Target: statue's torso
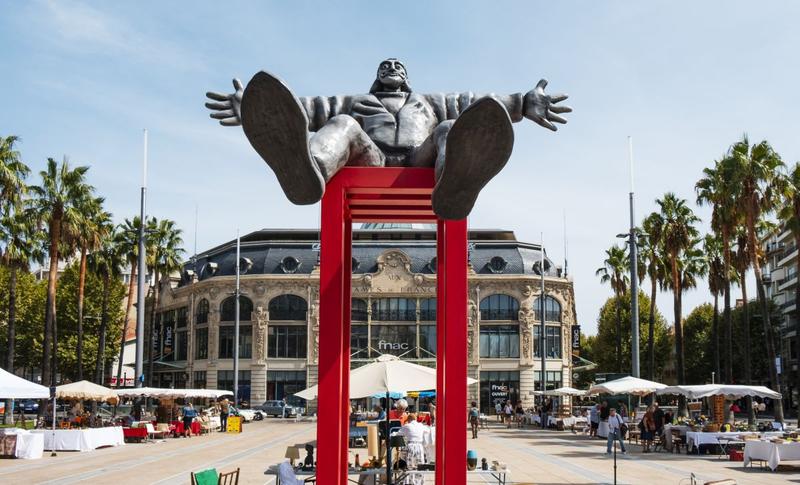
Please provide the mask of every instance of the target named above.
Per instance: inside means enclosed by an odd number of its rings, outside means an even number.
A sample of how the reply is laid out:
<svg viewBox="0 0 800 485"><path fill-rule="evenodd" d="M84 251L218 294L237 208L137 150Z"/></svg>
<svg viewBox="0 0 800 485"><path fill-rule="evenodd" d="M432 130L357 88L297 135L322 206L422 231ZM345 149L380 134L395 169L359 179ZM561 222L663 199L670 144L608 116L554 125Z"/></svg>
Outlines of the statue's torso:
<svg viewBox="0 0 800 485"><path fill-rule="evenodd" d="M379 93L367 95L355 99L350 113L361 125L364 130L373 141L384 150L404 152L418 146L432 133L438 122L431 104L424 96L412 93L400 93Z"/></svg>

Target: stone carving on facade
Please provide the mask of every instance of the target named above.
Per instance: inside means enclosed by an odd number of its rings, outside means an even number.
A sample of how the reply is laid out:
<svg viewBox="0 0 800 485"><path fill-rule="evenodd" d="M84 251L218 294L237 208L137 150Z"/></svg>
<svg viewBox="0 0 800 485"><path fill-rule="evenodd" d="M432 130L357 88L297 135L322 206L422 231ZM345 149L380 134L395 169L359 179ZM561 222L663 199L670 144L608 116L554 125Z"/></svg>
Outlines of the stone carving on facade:
<svg viewBox="0 0 800 485"><path fill-rule="evenodd" d="M384 252L377 259L377 272L355 277L353 283L353 293L363 297L372 294L389 293L424 294L435 294L436 288L435 275L427 275L411 272L411 258L401 250L392 249Z"/></svg>
<svg viewBox="0 0 800 485"><path fill-rule="evenodd" d="M476 301L470 299L468 302L468 329L467 333L468 339L468 360L470 363L477 362L475 351L475 334L479 331L478 314L478 307L475 302Z"/></svg>
<svg viewBox="0 0 800 485"><path fill-rule="evenodd" d="M218 325L218 321L216 325L209 325L208 346L208 366L211 367L216 366L217 356L217 343Z"/></svg>
<svg viewBox="0 0 800 485"><path fill-rule="evenodd" d="M535 313L533 309L529 304L521 307L518 313L518 319L520 323L520 332L522 335L522 360L529 361L533 356L533 343L532 338L533 328L535 321Z"/></svg>
<svg viewBox="0 0 800 485"><path fill-rule="evenodd" d="M256 322L257 323L256 328L255 345L256 355L255 355L257 364L266 364L266 338L268 322L268 311L261 306L259 306L255 312Z"/></svg>
<svg viewBox="0 0 800 485"><path fill-rule="evenodd" d="M315 300L309 308L309 316L313 346L311 354L312 362L313 364L317 364L319 360L319 310L320 304L319 300Z"/></svg>

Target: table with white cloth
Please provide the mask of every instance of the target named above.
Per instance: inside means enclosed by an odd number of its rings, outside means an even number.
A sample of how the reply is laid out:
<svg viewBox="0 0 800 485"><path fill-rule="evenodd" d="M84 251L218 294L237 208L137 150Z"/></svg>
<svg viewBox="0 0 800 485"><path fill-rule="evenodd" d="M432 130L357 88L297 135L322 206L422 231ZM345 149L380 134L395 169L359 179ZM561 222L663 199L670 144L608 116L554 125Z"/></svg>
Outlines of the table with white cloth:
<svg viewBox="0 0 800 485"><path fill-rule="evenodd" d="M42 434L34 433L30 431L19 428L7 428L0 431L0 435L16 435L16 446L14 456L21 459L38 459L42 457L44 448L44 440Z"/></svg>
<svg viewBox="0 0 800 485"><path fill-rule="evenodd" d="M691 452L696 447L699 451L700 445L708 444L719 445L721 440L730 439L734 439L741 436L750 435L759 435L760 433L753 431L714 432L701 432L687 431L686 436L687 452ZM781 432L767 432L760 434L765 437L779 437L784 434Z"/></svg>
<svg viewBox="0 0 800 485"><path fill-rule="evenodd" d="M769 441L764 441L748 440L745 445L743 466L747 466L751 461L758 460L765 461L773 472L776 470L779 464L783 461L793 461L800 460L800 442L795 442L773 443Z"/></svg>
<svg viewBox="0 0 800 485"><path fill-rule="evenodd" d="M124 445L124 436L122 427L105 427L103 428L73 429L39 430L33 431L44 436L44 449L60 451L89 451L106 446L117 446Z"/></svg>
<svg viewBox="0 0 800 485"><path fill-rule="evenodd" d="M681 436L685 436L687 432L691 429L688 425L679 425L665 424L663 430L663 445L664 449L671 452L672 450L672 430L678 430Z"/></svg>

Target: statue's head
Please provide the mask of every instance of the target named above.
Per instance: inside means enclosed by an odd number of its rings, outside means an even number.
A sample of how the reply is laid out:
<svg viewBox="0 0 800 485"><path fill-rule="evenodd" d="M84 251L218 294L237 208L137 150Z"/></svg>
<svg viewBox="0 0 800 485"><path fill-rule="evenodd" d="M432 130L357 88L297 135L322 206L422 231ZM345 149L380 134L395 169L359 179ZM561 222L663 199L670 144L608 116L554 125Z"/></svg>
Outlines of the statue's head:
<svg viewBox="0 0 800 485"><path fill-rule="evenodd" d="M378 67L376 78L370 89L370 93L383 92L394 92L398 91L411 92L405 67L402 62L394 58L388 58L380 63Z"/></svg>

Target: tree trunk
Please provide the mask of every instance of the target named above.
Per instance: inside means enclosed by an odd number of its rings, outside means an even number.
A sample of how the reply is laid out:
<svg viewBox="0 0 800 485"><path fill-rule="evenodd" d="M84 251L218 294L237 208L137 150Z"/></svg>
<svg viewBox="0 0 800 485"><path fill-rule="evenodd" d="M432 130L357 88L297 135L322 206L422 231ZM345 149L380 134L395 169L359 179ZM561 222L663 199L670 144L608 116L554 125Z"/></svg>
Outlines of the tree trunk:
<svg viewBox="0 0 800 485"><path fill-rule="evenodd" d="M14 374L15 346L15 331L16 307L17 267L13 262L9 264L8 309L7 343L6 370ZM5 424L13 424L13 419L12 400L5 400Z"/></svg>
<svg viewBox="0 0 800 485"><path fill-rule="evenodd" d="M127 302L126 306L125 319L123 323L123 327L116 375L117 383L117 387L123 387L120 382L122 374L122 370L127 331L130 313L132 308L133 294L136 277L137 267L137 258L134 258L131 262L131 272L129 284ZM139 376L134 376L135 380Z"/></svg>
<svg viewBox="0 0 800 485"><path fill-rule="evenodd" d="M61 238L61 215L54 212L49 224L50 241L49 246L49 265L45 320L43 344L42 365L42 385L49 386L56 386L57 358L54 349L56 342L56 289L58 270L58 244ZM39 414L42 415L47 406L46 399L39 408Z"/></svg>
<svg viewBox="0 0 800 485"><path fill-rule="evenodd" d="M79 285L78 288L78 316L77 329L78 337L76 353L77 355L77 380L83 380L83 361L82 357L83 343L83 321L84 317L83 313L84 307L85 280L87 260L87 249L82 245L80 255Z"/></svg>
<svg viewBox="0 0 800 485"><path fill-rule="evenodd" d="M757 241L755 231L755 217L750 211L747 215L747 229L750 246L749 252L755 276L758 296L762 313L762 320L766 341L769 374L771 383L776 392L781 392L781 384L777 373L776 364L776 351L773 330L771 325L769 307L763 282L763 278L756 251L757 246ZM783 409L783 404L782 400L773 401L774 405L774 416L775 420L782 423L784 422Z"/></svg>
<svg viewBox="0 0 800 485"><path fill-rule="evenodd" d="M621 296L617 295L615 300L616 322L616 350L617 370L618 374L622 372L621 349L621 313L619 299L620 301Z"/></svg>
<svg viewBox="0 0 800 485"><path fill-rule="evenodd" d="M684 348L682 322L681 307L681 282L679 278L677 254L672 254L671 261L672 271L673 293L674 320L675 330L676 360L676 374L678 385L685 384L684 355ZM686 400L684 396L679 396L679 408L678 410L679 416L688 416L688 412L686 404Z"/></svg>
<svg viewBox="0 0 800 485"><path fill-rule="evenodd" d="M725 363L725 380L729 383L733 383L733 351L732 336L733 330L731 306L730 261L730 246L729 231L723 227L722 235L723 239L723 247L724 301L724 311L723 316L725 327L725 352L726 356Z"/></svg>
<svg viewBox="0 0 800 485"><path fill-rule="evenodd" d="M103 278L103 293L101 309L101 323L98 344L97 357L95 367L95 382L99 385L103 386L104 370L104 353L106 341L106 337L108 322L108 303L110 291L110 276L106 274Z"/></svg>
<svg viewBox="0 0 800 485"><path fill-rule="evenodd" d="M751 360L751 327L746 280L746 267L740 268L742 297L744 304L742 310L744 333L744 381L745 385L752 385ZM754 425L756 417L753 405L752 396L746 396L746 403L748 410L748 425Z"/></svg>
<svg viewBox="0 0 800 485"><path fill-rule="evenodd" d="M649 313L648 344L648 357L649 359L648 380L654 380L655 372L654 340L654 330L656 305L657 287L657 282L655 277L651 277L651 299Z"/></svg>
<svg viewBox="0 0 800 485"><path fill-rule="evenodd" d="M719 322L718 303L719 297L718 293L714 293L714 311L712 323L712 340L714 359L714 365L716 380L721 381L722 377L720 365L719 338Z"/></svg>

